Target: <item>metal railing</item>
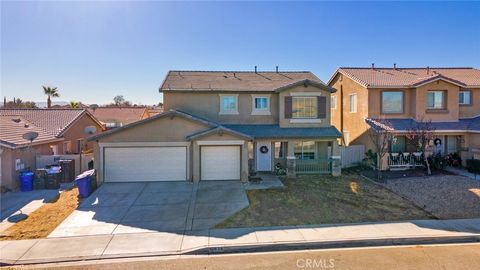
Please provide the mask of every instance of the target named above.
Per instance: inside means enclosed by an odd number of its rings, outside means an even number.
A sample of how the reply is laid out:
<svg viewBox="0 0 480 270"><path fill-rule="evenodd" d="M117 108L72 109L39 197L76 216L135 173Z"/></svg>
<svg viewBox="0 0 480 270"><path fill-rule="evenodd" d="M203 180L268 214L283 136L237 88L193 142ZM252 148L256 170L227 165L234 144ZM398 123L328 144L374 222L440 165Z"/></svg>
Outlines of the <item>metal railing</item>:
<svg viewBox="0 0 480 270"><path fill-rule="evenodd" d="M424 166L424 158L423 153L419 152L416 152L412 153L388 153L388 166L391 168L411 168L420 166Z"/></svg>
<svg viewBox="0 0 480 270"><path fill-rule="evenodd" d="M331 172L331 161L328 159L297 159L296 161L296 165L295 170L297 174L330 174Z"/></svg>

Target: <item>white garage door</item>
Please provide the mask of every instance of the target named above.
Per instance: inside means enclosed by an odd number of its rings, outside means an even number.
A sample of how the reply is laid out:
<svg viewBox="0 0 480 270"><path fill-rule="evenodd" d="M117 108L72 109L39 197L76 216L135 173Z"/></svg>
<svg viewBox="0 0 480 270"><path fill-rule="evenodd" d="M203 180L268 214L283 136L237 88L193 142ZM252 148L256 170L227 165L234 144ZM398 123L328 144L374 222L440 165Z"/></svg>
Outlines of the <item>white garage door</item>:
<svg viewBox="0 0 480 270"><path fill-rule="evenodd" d="M201 146L201 180L240 180L240 146Z"/></svg>
<svg viewBox="0 0 480 270"><path fill-rule="evenodd" d="M130 182L153 181L185 181L187 177L187 147L112 147L104 148L104 160L105 182Z"/></svg>

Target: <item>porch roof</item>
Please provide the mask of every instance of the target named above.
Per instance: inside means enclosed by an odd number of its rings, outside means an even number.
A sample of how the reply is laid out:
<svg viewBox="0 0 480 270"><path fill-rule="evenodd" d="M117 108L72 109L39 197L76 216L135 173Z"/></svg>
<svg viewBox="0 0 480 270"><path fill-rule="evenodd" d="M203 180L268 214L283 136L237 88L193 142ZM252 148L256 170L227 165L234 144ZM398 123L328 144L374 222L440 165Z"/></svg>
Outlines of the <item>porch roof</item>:
<svg viewBox="0 0 480 270"><path fill-rule="evenodd" d="M459 119L458 121L450 122L431 122L431 126L435 131L440 132L480 132L480 116L476 116L478 117ZM409 118L404 118L402 119L385 119L391 126L394 131L401 132L405 132L414 127L419 123L413 119ZM384 129L381 124L373 119L368 118L364 120L372 127L378 130Z"/></svg>
<svg viewBox="0 0 480 270"><path fill-rule="evenodd" d="M265 125L259 124L254 124L250 125L223 125L228 128L244 134L247 134L256 139L277 138L277 139L286 138L310 138L308 139L317 138L328 138L333 139L340 138L341 134L336 128L332 126L328 127L312 128L282 128L278 125L274 124Z"/></svg>

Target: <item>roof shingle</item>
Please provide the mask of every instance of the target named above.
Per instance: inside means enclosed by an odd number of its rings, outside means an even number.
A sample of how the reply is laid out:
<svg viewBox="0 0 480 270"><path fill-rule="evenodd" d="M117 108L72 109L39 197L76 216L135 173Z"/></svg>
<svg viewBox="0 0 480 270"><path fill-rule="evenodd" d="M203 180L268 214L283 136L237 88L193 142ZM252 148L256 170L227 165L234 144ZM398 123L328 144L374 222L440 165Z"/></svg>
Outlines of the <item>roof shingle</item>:
<svg viewBox="0 0 480 270"><path fill-rule="evenodd" d="M160 88L160 91L249 91L273 91L281 87L292 84L299 81L308 80L313 81L317 83L324 84L321 80L312 73L307 71L291 72L257 72L235 71L169 71L165 79Z"/></svg>
<svg viewBox="0 0 480 270"><path fill-rule="evenodd" d="M427 82L438 78L452 81L466 87L480 87L480 70L472 68L387 68L368 68L340 67L328 83L330 83L338 72L339 72L349 77L355 81L366 87L413 87L423 82Z"/></svg>
<svg viewBox="0 0 480 270"><path fill-rule="evenodd" d="M114 122L117 123L121 123L125 125L134 122L141 120L143 115L147 109L147 107L99 107L95 109L88 109L89 112L100 121L104 123Z"/></svg>
<svg viewBox="0 0 480 270"><path fill-rule="evenodd" d="M83 109L0 109L0 116L19 116L38 127L44 130L45 132L54 136L58 136L62 134L76 119L87 111Z"/></svg>
<svg viewBox="0 0 480 270"><path fill-rule="evenodd" d="M13 148L27 145L31 142L23 138L23 135L29 132L34 132L38 133L38 137L32 142L35 144L58 140L55 136L49 133L29 122L22 117L18 116L0 116L0 143Z"/></svg>

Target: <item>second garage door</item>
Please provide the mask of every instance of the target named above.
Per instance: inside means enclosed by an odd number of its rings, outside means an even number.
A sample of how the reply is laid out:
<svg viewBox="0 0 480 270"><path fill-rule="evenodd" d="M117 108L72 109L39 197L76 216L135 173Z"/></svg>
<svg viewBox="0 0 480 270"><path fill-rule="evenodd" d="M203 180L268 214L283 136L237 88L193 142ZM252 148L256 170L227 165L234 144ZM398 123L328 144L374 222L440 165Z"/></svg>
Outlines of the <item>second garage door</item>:
<svg viewBox="0 0 480 270"><path fill-rule="evenodd" d="M240 180L240 166L241 162L240 155L240 146L201 146L201 180Z"/></svg>
<svg viewBox="0 0 480 270"><path fill-rule="evenodd" d="M105 182L125 182L158 181L185 181L187 178L187 147L109 147L104 149L104 158Z"/></svg>

